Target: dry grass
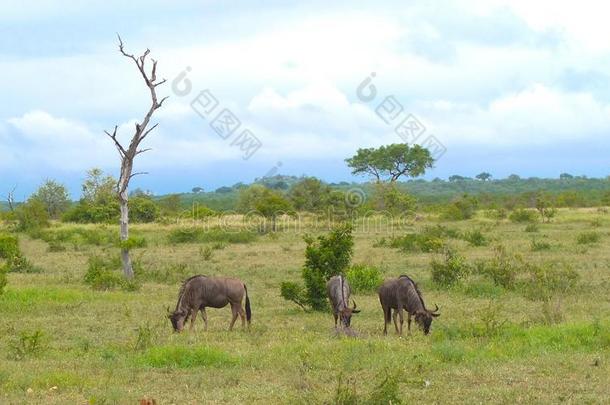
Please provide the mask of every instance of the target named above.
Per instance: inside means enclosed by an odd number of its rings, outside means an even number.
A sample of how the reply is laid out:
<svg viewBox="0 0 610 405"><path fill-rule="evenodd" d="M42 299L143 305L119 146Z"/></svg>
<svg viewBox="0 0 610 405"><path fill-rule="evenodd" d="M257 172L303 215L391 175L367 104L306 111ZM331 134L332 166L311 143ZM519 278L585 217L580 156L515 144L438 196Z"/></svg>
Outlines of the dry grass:
<svg viewBox="0 0 610 405"><path fill-rule="evenodd" d="M154 398L160 403L334 403L339 377L355 381L352 398L364 401L388 373L397 374L400 396L408 402L545 402L606 403L610 394L610 220L594 210L561 210L551 224L540 224L537 237L553 244L552 250L531 252L531 233L524 232L524 225L478 217L468 221L447 224L462 231L482 228L491 245L476 247L457 239L447 241L469 261L493 257L492 245L500 243L532 262L555 261L571 265L582 277L577 289L561 294L553 308L562 313L559 322L545 322L542 303L479 280L447 290L432 285L429 264L435 253L404 253L396 249L372 246L377 239L390 236L387 229L356 232L354 262L378 266L386 277L407 273L420 282L427 303L440 305L442 316L434 321L430 337L415 331L411 337L382 336L382 313L375 294L356 296L361 312L352 319L357 338L337 337L332 329L332 316L320 313L305 313L279 297L280 281L299 281L304 249L301 232L286 231L275 235L261 235L253 243L231 244L215 249L208 261L201 258L201 244L168 245L167 234L178 225L147 225L135 227L137 233L148 239L148 247L134 251L144 272L166 271L168 277L161 282L145 281L138 292L96 292L82 283L89 255L105 252L115 254L115 246L68 246L65 251L49 252L47 243L21 236L21 247L26 257L44 270L35 274L10 273L7 291L0 299L0 403L134 403L142 398ZM167 306L174 306L181 274L172 275L173 268L191 274L239 276L247 283L253 306L252 330L228 332L229 309L209 310L209 332L203 332L201 322L193 333L173 334L165 315ZM30 335L42 331L39 349L16 360L12 353L22 334ZM402 224L392 231L396 235L438 223L431 217L419 222ZM602 236L598 244L577 245L576 235L593 229ZM308 218L300 229L315 232L313 218ZM239 217L228 220L233 230L239 225ZM601 218L600 225L590 225L594 218Z"/></svg>

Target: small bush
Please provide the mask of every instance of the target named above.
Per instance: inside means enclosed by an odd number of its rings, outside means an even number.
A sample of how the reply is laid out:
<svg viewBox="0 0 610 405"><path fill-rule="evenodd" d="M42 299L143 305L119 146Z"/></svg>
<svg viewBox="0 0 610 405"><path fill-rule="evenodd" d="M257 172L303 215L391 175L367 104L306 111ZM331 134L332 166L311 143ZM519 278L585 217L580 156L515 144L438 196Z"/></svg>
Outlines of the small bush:
<svg viewBox="0 0 610 405"><path fill-rule="evenodd" d="M29 260L20 254L12 259L8 261L9 271L19 273L38 273L42 272L42 269L38 267L33 265Z"/></svg>
<svg viewBox="0 0 610 405"><path fill-rule="evenodd" d="M0 234L0 258L8 260L12 260L15 257L20 255L19 243L17 237L9 234Z"/></svg>
<svg viewBox="0 0 610 405"><path fill-rule="evenodd" d="M580 278L577 272L570 266L553 263L546 263L540 264L526 263L525 268L528 279L526 280L522 289L527 297L534 300L549 300L557 293L563 294L575 288Z"/></svg>
<svg viewBox="0 0 610 405"><path fill-rule="evenodd" d="M193 243L197 242L200 236L203 233L203 229L195 228L178 228L173 230L169 233L168 240L171 244L189 243Z"/></svg>
<svg viewBox="0 0 610 405"><path fill-rule="evenodd" d="M599 242L601 238L601 234L595 231L587 231L589 232L584 232L579 234L577 237L577 243L580 244L593 244Z"/></svg>
<svg viewBox="0 0 610 405"><path fill-rule="evenodd" d="M107 258L97 256L93 256L89 258L87 271L84 278L84 282L89 285L95 290L109 290L119 288L130 291L137 289L138 285L132 280L125 279L120 271L122 265L119 257Z"/></svg>
<svg viewBox="0 0 610 405"><path fill-rule="evenodd" d="M604 222L600 219L602 218L596 218L590 221L590 226L595 228L602 227L603 223Z"/></svg>
<svg viewBox="0 0 610 405"><path fill-rule="evenodd" d="M517 209L510 214L509 218L512 222L519 223L533 223L537 221L537 215L535 211L524 209Z"/></svg>
<svg viewBox="0 0 610 405"><path fill-rule="evenodd" d="M31 356L35 356L41 353L43 349L43 340L44 334L41 330L37 330L31 333L25 332L21 332L18 337L9 344L10 352L10 357L15 360L23 360L23 359Z"/></svg>
<svg viewBox="0 0 610 405"><path fill-rule="evenodd" d="M441 216L444 219L457 221L458 220L465 220L469 219L473 217L478 207L478 200L474 197L465 194L448 205L442 213Z"/></svg>
<svg viewBox="0 0 610 405"><path fill-rule="evenodd" d="M134 345L134 350L139 351L145 350L153 346L157 336L154 328L150 324L146 323L145 324L139 325L137 331L136 341Z"/></svg>
<svg viewBox="0 0 610 405"><path fill-rule="evenodd" d="M199 253L203 260L206 261L210 261L212 257L213 253L213 248L210 246L204 246L206 247L202 247L199 249Z"/></svg>
<svg viewBox="0 0 610 405"><path fill-rule="evenodd" d="M18 229L21 231L28 231L47 227L50 225L48 212L44 203L37 199L31 199L26 203L21 205L14 211L18 222Z"/></svg>
<svg viewBox="0 0 610 405"><path fill-rule="evenodd" d="M144 237L131 235L127 240L118 242L118 246L119 248L127 250L131 250L137 248L143 248L147 246L147 241Z"/></svg>
<svg viewBox="0 0 610 405"><path fill-rule="evenodd" d="M508 254L503 246L498 246L494 248L495 254L493 258L487 261L481 260L475 263L475 269L476 273L489 278L497 285L509 289L513 288L522 263L520 256L512 256Z"/></svg>
<svg viewBox="0 0 610 405"><path fill-rule="evenodd" d="M170 232L168 239L171 244L190 243L210 243L214 242L227 243L250 243L256 240L257 236L254 232L242 231L231 232L216 228L208 230L201 228L192 228L177 228Z"/></svg>
<svg viewBox="0 0 610 405"><path fill-rule="evenodd" d="M435 259L431 261L431 266L432 280L437 284L441 286L449 286L458 283L468 275L471 270L465 261L464 257L461 256L449 249L447 249L443 260L439 261Z"/></svg>
<svg viewBox="0 0 610 405"><path fill-rule="evenodd" d="M419 234L412 233L399 237L395 237L390 240L390 247L401 249L405 252L439 252L443 250L445 246L444 240L440 237L430 234Z"/></svg>
<svg viewBox="0 0 610 405"><path fill-rule="evenodd" d="M472 246L485 246L489 243L487 239L483 233L482 234L481 230L476 229L478 230L474 230L468 231L466 232L463 237L465 241L469 242Z"/></svg>
<svg viewBox="0 0 610 405"><path fill-rule="evenodd" d="M398 374L391 374L387 373L385 377L373 390L370 395L368 402L370 404L387 404L398 405L403 404L403 400L399 388L400 379Z"/></svg>
<svg viewBox="0 0 610 405"><path fill-rule="evenodd" d="M356 405L362 402L357 393L356 388L356 383L353 378L349 378L345 382L343 375L340 375L338 379L337 389L336 390L334 399L332 404L339 405Z"/></svg>
<svg viewBox="0 0 610 405"><path fill-rule="evenodd" d="M0 265L0 295L2 295L6 286L8 281L7 280L8 267L5 263L5 265Z"/></svg>
<svg viewBox="0 0 610 405"><path fill-rule="evenodd" d="M525 228L525 232L528 233L534 233L539 232L539 228L538 224L534 223L529 223Z"/></svg>
<svg viewBox="0 0 610 405"><path fill-rule="evenodd" d="M287 301L291 301L298 305L305 310L307 309L307 303L306 292L304 288L298 284L294 282L282 282L281 285L280 295Z"/></svg>
<svg viewBox="0 0 610 405"><path fill-rule="evenodd" d="M374 292L383 281L381 273L377 267L362 264L358 264L351 267L346 274L347 279L350 285L355 292Z"/></svg>
<svg viewBox="0 0 610 405"><path fill-rule="evenodd" d="M545 241L539 241L534 238L531 243L531 250L534 251L539 251L550 250L551 248L551 244Z"/></svg>

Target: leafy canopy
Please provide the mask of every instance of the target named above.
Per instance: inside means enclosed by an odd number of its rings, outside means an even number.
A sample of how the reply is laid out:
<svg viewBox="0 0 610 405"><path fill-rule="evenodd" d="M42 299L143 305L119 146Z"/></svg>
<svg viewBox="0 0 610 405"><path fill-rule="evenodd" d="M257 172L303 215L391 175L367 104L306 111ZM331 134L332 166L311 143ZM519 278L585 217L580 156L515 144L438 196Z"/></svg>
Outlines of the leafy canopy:
<svg viewBox="0 0 610 405"><path fill-rule="evenodd" d="M410 146L406 144L392 144L375 148L371 148L359 149L356 154L351 158L346 159L347 164L352 170L352 174L373 176L377 181L388 180L392 182L398 180L401 176L416 177L424 174L426 169L432 167L434 160L428 149L424 148L419 145Z"/></svg>

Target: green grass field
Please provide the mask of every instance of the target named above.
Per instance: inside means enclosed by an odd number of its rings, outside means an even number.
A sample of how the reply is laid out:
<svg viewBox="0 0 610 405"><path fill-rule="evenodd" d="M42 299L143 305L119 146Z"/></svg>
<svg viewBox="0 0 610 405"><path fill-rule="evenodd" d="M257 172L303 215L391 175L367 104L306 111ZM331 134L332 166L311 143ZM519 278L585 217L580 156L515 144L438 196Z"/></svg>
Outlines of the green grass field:
<svg viewBox="0 0 610 405"><path fill-rule="evenodd" d="M399 339L391 328L387 337L382 336L383 322L381 308L375 293L353 295L362 311L351 320L357 337L336 335L331 313L307 313L278 296L281 281L299 281L304 258L303 232L286 231L258 236L254 240L171 244L168 238L175 225L134 225L133 233L146 239L147 247L133 250L144 280L138 291L95 291L83 282L89 256L119 253L112 244L63 241L63 249L50 249L47 242L19 234L21 250L39 271L30 273L9 273L7 289L0 300L0 404L48 403L136 403L143 398L155 399L159 404L238 403L382 403L396 396L406 403L609 403L610 397L610 215L595 209L561 210L553 221L526 232L526 225L489 219L481 213L473 220L442 223L461 232L480 228L489 244L477 247L459 238L445 241L470 262L493 257L493 246L503 244L509 252L520 254L526 263L546 263L573 268L580 276L575 287L557 292L546 302L524 292L522 284L511 290L474 276L453 287L442 288L431 282L430 261L441 256L437 253L407 253L398 249L379 246L378 240L392 236L387 229L355 229L354 263L378 266L386 278L406 273L418 281L428 307L438 304L442 315L433 322L431 334L425 337L419 330ZM181 279L193 274L237 276L247 284L252 303L253 321L250 331L228 331L230 309L208 310L209 330L205 332L200 318L194 331L175 335L166 316L168 306L174 308ZM434 217L425 217L392 231L396 236L439 223ZM597 241L578 236L588 232L598 233ZM547 244L532 248L533 239ZM54 224L54 228L71 228L75 226Z"/></svg>

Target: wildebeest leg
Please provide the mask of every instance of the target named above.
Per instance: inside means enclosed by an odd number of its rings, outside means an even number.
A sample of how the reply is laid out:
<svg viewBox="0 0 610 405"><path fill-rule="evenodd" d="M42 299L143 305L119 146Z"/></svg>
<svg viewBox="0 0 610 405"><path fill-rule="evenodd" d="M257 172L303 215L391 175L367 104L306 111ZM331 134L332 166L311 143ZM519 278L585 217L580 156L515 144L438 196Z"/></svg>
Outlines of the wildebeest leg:
<svg viewBox="0 0 610 405"><path fill-rule="evenodd" d="M230 325L229 330L232 331L234 324L238 316L238 311L239 313L238 305L240 304L231 304L232 315L232 319Z"/></svg>
<svg viewBox="0 0 610 405"><path fill-rule="evenodd" d="M408 333L410 336L411 332L411 313L408 312L407 318L408 328Z"/></svg>
<svg viewBox="0 0 610 405"><path fill-rule="evenodd" d="M239 315L241 319L242 327L243 328L245 328L246 316L245 311L241 305L241 302L239 305Z"/></svg>
<svg viewBox="0 0 610 405"><path fill-rule="evenodd" d="M384 314L384 335L387 335L387 324L391 322L391 308L389 307L385 307L383 308Z"/></svg>
<svg viewBox="0 0 610 405"><path fill-rule="evenodd" d="M400 333L397 321L398 312L399 311L395 310L393 312L393 320L395 328L397 334L401 334Z"/></svg>
<svg viewBox="0 0 610 405"><path fill-rule="evenodd" d="M201 307L201 312L204 324L204 331L207 331L208 325L207 313L204 307L202 309Z"/></svg>
<svg viewBox="0 0 610 405"><path fill-rule="evenodd" d="M399 318L400 322L400 330L399 335L401 335L402 337L403 325L404 321L403 316L403 311L401 307L398 311Z"/></svg>
<svg viewBox="0 0 610 405"><path fill-rule="evenodd" d="M196 310L191 310L191 321L190 328L191 332L193 330L198 311Z"/></svg>
<svg viewBox="0 0 610 405"><path fill-rule="evenodd" d="M333 313L334 319L335 330L336 328L337 330L338 315L337 313Z"/></svg>

